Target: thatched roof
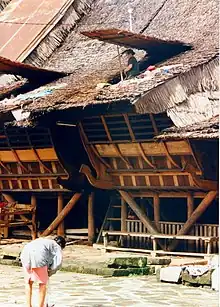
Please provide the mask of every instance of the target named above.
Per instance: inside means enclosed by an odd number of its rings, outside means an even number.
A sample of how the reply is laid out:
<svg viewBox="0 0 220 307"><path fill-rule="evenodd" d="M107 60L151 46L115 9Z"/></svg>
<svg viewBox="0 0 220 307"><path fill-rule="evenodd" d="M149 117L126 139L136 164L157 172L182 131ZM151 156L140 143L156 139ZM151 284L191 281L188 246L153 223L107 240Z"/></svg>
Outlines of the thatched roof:
<svg viewBox="0 0 220 307"><path fill-rule="evenodd" d="M4 10L5 7L9 4L11 0L0 0L0 13L3 9Z"/></svg>
<svg viewBox="0 0 220 307"><path fill-rule="evenodd" d="M167 129L162 132L159 136L155 137L155 139L162 140L175 140L187 138L192 139L218 139L219 137L219 116L216 116L206 121L195 124L181 128L173 127Z"/></svg>
<svg viewBox="0 0 220 307"><path fill-rule="evenodd" d="M137 0L133 1L131 6L131 0L110 1L106 0L97 0L90 14L82 19L77 26L69 35L62 46L52 56L45 67L71 72L71 75L57 82L67 83L66 88L57 90L48 97L29 102L26 109L32 112L44 112L75 107L84 107L90 104L101 103L109 103L113 101L127 101L131 103L135 103L139 112L160 112L172 107L177 103L185 101L189 95L202 90L205 82L207 90L217 90L216 73L218 46L218 0L180 0L176 1L170 0L163 1ZM193 45L193 50L185 52L168 60L160 66L167 65L181 64L181 71L174 71L169 74L165 74L142 83L137 86L131 86L131 90L121 91L115 95L114 91L110 96L111 88L105 89L100 92L96 90L97 83L107 81L119 72L116 47L112 45L87 38L80 33L84 31L103 28L111 28L128 29L129 25L128 9L130 5L133 9L133 31L160 39L177 40ZM141 58L144 54L137 52L137 58ZM176 89L179 85L181 89L180 94ZM175 93L171 91L175 84ZM168 90L164 83L170 85Z"/></svg>

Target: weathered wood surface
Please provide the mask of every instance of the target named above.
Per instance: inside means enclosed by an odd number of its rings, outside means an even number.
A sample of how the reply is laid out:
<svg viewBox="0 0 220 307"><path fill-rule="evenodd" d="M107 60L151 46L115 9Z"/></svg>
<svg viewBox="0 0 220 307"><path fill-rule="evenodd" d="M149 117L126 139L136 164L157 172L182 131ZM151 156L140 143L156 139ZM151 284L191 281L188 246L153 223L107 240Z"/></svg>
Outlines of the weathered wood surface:
<svg viewBox="0 0 220 307"><path fill-rule="evenodd" d="M72 197L68 203L62 210L60 213L55 219L49 226L41 235L42 237L50 235L53 231L53 230L57 228L58 226L64 219L71 210L75 205L82 195L82 193L75 193Z"/></svg>

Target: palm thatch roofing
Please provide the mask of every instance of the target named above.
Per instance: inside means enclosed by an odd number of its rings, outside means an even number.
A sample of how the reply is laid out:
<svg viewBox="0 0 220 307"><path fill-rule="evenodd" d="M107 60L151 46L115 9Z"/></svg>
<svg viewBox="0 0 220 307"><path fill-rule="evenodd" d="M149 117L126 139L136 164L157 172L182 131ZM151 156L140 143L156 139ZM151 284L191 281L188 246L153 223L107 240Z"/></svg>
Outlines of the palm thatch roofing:
<svg viewBox="0 0 220 307"><path fill-rule="evenodd" d="M66 83L66 87L57 89L49 96L29 101L24 108L33 113L45 112L76 107L85 107L89 105L124 101L135 104L138 112L148 112L157 113L168 109L184 101L192 94L199 91L210 90L216 91L218 87L217 74L218 58L218 0L160 0L156 1L144 0L134 0L131 5L131 0L96 0L90 14L83 18L67 37L64 43L51 57L45 67L68 72L72 74L57 81L57 83ZM128 10L130 6L133 10L133 32L140 33L159 39L175 41L180 41L193 46L193 49L182 53L169 59L158 66L167 65L179 65L167 74L161 74L143 82L138 82L125 89L121 88L113 91L114 87L109 87L100 91L95 88L98 83L108 81L120 72L117 56L117 49L114 45L86 38L81 32L90 30L116 28L125 30L129 28L129 21ZM140 51L136 51L137 58L141 59L145 54Z"/></svg>
<svg viewBox="0 0 220 307"><path fill-rule="evenodd" d="M219 116L216 116L206 121L195 124L181 128L173 127L167 129L162 132L159 136L155 137L158 140L170 140L187 139L185 138L192 139L218 139L219 137Z"/></svg>

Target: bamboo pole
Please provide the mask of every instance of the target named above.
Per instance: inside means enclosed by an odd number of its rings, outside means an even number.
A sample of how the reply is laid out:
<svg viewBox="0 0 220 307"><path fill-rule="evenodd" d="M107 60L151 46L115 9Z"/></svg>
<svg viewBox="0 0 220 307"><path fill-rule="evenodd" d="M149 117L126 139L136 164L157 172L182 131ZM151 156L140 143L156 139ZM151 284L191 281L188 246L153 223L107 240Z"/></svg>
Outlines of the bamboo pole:
<svg viewBox="0 0 220 307"><path fill-rule="evenodd" d="M57 213L58 217L59 215L63 209L63 203L64 205L63 196L64 195L60 194L58 195L57 206ZM62 221L58 226L57 231L57 235L62 236L64 236L65 232L64 227L64 221Z"/></svg>
<svg viewBox="0 0 220 307"><path fill-rule="evenodd" d="M33 208L32 215L32 220L31 218L32 223L31 232L32 240L36 239L37 237L37 233L36 218L36 212L37 202L36 197L37 196L33 195L31 197L31 204Z"/></svg>
<svg viewBox="0 0 220 307"><path fill-rule="evenodd" d="M217 191L210 191L201 202L197 208L196 208L192 214L187 220L186 222L176 235L186 235L193 225L205 211L211 203L216 197L218 193ZM176 246L176 240L170 245L169 250L172 251Z"/></svg>
<svg viewBox="0 0 220 307"><path fill-rule="evenodd" d="M91 244L93 244L95 236L95 229L94 212L94 192L90 192L92 193L88 196L88 242Z"/></svg>
<svg viewBox="0 0 220 307"><path fill-rule="evenodd" d="M70 200L66 206L64 207L60 213L55 219L49 226L42 234L41 236L46 236L50 235L53 231L53 230L57 228L57 227L64 219L74 206L80 198L82 194L83 193L75 193Z"/></svg>
<svg viewBox="0 0 220 307"><path fill-rule="evenodd" d="M119 47L117 44L117 50L119 62L120 74L121 80L122 82L124 78L123 77L123 70L121 61L121 57Z"/></svg>
<svg viewBox="0 0 220 307"><path fill-rule="evenodd" d="M158 231L160 232L160 222L159 224L160 220L160 200L158 195L155 195L153 199L154 201L154 219L155 225Z"/></svg>

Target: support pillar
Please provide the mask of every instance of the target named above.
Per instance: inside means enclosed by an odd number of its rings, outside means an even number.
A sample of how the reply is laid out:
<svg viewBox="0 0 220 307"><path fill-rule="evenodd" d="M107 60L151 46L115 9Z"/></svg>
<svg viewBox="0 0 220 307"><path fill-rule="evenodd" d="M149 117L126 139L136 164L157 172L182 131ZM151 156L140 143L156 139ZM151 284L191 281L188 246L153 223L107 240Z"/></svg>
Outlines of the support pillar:
<svg viewBox="0 0 220 307"><path fill-rule="evenodd" d="M64 202L63 197L63 195L61 194L58 195L57 210L57 216L59 216L59 215L63 209ZM59 225L57 229L57 235L62 236L66 235L65 234L64 223L64 219Z"/></svg>
<svg viewBox="0 0 220 307"><path fill-rule="evenodd" d="M36 239L37 237L37 233L36 218L36 212L37 202L36 197L37 196L33 195L31 197L31 204L33 208L32 215L32 225L31 232L32 240Z"/></svg>
<svg viewBox="0 0 220 307"><path fill-rule="evenodd" d="M127 232L127 225L126 221L127 217L127 206L125 201L123 200L125 199L121 199L121 232ZM123 237L122 235L121 240L121 244L123 248L125 241L124 243Z"/></svg>
<svg viewBox="0 0 220 307"><path fill-rule="evenodd" d="M91 192L91 193L88 198L88 242L91 244L93 244L95 237L95 229L94 212L94 192Z"/></svg>
<svg viewBox="0 0 220 307"><path fill-rule="evenodd" d="M191 216L194 210L194 199L192 194L190 192L187 197L187 218L188 220ZM186 242L187 246L188 244L188 249L189 251L193 251L195 244L195 242L191 240L191 241ZM189 235L193 235L195 234L191 231L190 231Z"/></svg>
<svg viewBox="0 0 220 307"><path fill-rule="evenodd" d="M187 218L188 220L191 216L194 210L194 199L192 194L189 194L187 197Z"/></svg>
<svg viewBox="0 0 220 307"><path fill-rule="evenodd" d="M155 225L158 231L160 232L160 222L159 224L160 220L160 200L158 195L155 195L153 199L154 203L153 202L154 206L154 219Z"/></svg>

